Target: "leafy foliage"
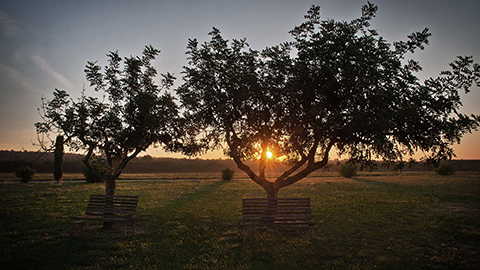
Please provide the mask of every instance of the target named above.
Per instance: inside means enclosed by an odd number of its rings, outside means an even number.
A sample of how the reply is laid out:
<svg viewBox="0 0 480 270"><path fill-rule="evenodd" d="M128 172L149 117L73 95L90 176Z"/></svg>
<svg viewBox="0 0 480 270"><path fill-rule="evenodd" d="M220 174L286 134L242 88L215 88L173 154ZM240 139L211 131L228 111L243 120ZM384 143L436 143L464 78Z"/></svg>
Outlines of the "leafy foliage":
<svg viewBox="0 0 480 270"><path fill-rule="evenodd" d="M105 178L109 173L108 169L106 167L102 162L101 160L96 160L91 162L91 169L86 166L84 166L83 173L83 174L87 183L97 183L104 182Z"/></svg>
<svg viewBox="0 0 480 270"><path fill-rule="evenodd" d="M235 171L230 168L226 168L222 170L222 180L227 181L229 181L233 179Z"/></svg>
<svg viewBox="0 0 480 270"><path fill-rule="evenodd" d="M87 79L97 92L103 92L103 99L87 95L84 90L80 98L76 101L72 99L66 91L56 89L53 95L53 99L48 101L43 99L40 111L43 121L35 124L40 144L46 150L53 143L49 136L52 133L62 134L65 138L65 144L75 151L82 151L85 155L84 164L91 172L96 173L92 164L94 157L102 159L109 173L102 176L107 183L107 194L114 194L115 181L121 173L128 162L152 145L161 145L167 150L174 151L180 149L177 138L178 132L178 109L173 97L166 91L172 86L174 78L170 73L162 74L162 79L159 86L154 82L157 72L151 63L161 51L150 46L146 46L141 57L132 56L122 59L117 52L111 52L107 54L109 61L102 73L102 67L95 62L88 62L85 71Z"/></svg>
<svg viewBox="0 0 480 270"><path fill-rule="evenodd" d="M450 163L441 163L435 170L436 173L443 176L450 175L456 174L455 173L455 167Z"/></svg>
<svg viewBox="0 0 480 270"><path fill-rule="evenodd" d="M15 171L15 175L20 178L22 183L29 183L36 171L27 166L25 166L20 168Z"/></svg>
<svg viewBox="0 0 480 270"><path fill-rule="evenodd" d="M339 166L339 172L341 175L342 176L346 178L351 178L357 175L357 166L356 164L347 162Z"/></svg>
<svg viewBox="0 0 480 270"><path fill-rule="evenodd" d="M189 134L192 142L189 151L202 152L223 147L225 151L250 178L265 189L268 197L275 197L279 189L292 184L326 165L332 148L363 166L374 166L376 159L383 159L389 166L419 151L426 153L425 160L438 160L450 158L454 155L451 145L459 141L463 134L476 130L480 121L479 115L466 115L458 111L461 105L459 91L468 92L472 85L480 86L480 66L473 63L472 57L460 57L450 65L452 70L441 72L439 77L420 83L415 73L422 69L417 61L406 58L407 53L413 53L429 44L430 33L427 29L408 35L408 40L395 42L391 45L369 26L377 11L377 6L369 3L362 7L362 16L350 22L320 19L320 6L312 6L305 17L305 22L290 31L294 40L259 51L251 49L245 39L228 41L224 39L216 27L209 33L211 40L200 45L196 39L189 40L187 51L189 63L184 72L185 83L177 89L189 123ZM291 164L291 168L273 182L266 181L267 151L273 151ZM259 158L258 171L254 172L244 161Z"/></svg>

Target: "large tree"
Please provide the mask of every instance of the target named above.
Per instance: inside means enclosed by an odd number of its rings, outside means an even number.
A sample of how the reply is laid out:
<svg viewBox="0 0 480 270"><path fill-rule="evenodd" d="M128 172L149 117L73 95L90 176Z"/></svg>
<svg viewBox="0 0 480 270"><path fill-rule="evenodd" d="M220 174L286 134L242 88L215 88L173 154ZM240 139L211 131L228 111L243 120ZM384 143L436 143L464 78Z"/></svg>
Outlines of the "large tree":
<svg viewBox="0 0 480 270"><path fill-rule="evenodd" d="M200 45L196 39L189 40L187 51L189 65L184 68L184 84L176 90L181 100L186 117L190 120L189 134L197 147L190 150L206 151L223 147L241 169L256 183L265 189L268 198L276 198L279 190L326 166L331 152L335 150L352 161L371 166L377 159L388 163L401 162L418 151L425 152L425 160L439 160L453 157L452 145L460 140L463 135L476 129L480 122L479 115L465 115L459 111L461 104L459 91L469 92L473 84L480 85L480 67L469 57L460 57L450 65L452 70L441 72L439 77L420 82L415 73L421 70L420 64L406 57L428 43L429 29L408 35L408 40L390 44L373 29L369 29L369 22L376 14L377 6L368 3L362 7L362 16L349 22L320 19L320 6L312 6L305 17L305 22L291 30L293 41L257 51L250 49L245 39L228 41L224 39L216 27L209 33L211 40ZM291 167L273 181L268 180L265 173L270 153L289 162ZM258 160L258 168L254 169L246 163L248 159Z"/></svg>
<svg viewBox="0 0 480 270"><path fill-rule="evenodd" d="M83 91L81 97L77 100L72 99L66 91L56 89L51 100L42 100L42 105L39 110L43 121L35 124L40 144L45 149L50 149L53 143L49 134L59 134L64 136L66 145L75 151L83 151L84 155L83 162L87 169L106 181L106 195L115 195L115 182L129 161L152 145L161 145L167 150L179 150L179 125L178 108L172 95L167 92L172 85L175 78L170 74L163 74L159 86L153 81L157 74L156 68L152 66L152 62L160 52L151 46L146 46L141 57L132 56L122 59L117 52L111 52L107 54L109 63L103 70L96 62L88 62L85 71L87 79L98 93L100 97L89 96Z"/></svg>

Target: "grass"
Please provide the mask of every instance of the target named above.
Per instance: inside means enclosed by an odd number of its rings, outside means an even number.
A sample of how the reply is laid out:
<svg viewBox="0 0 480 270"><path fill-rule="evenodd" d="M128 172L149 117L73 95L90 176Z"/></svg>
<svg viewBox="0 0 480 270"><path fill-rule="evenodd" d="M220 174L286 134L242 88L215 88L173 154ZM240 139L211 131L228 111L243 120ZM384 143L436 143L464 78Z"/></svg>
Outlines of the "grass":
<svg viewBox="0 0 480 270"><path fill-rule="evenodd" d="M118 180L196 180L222 180L221 172L217 173L122 173ZM32 183L39 182L48 182L55 181L52 173L37 173L32 176ZM63 175L61 182L80 181L86 180L82 173L68 173ZM320 171L310 174L307 178L338 177L340 173L333 171ZM16 177L14 173L0 173L0 183L12 183L19 182L20 178ZM356 172L360 176L388 176L393 174L390 172ZM248 176L242 172L238 172L234 175L234 179L248 179ZM404 174L412 176L423 174L423 172L405 172ZM274 172L270 178L279 177L283 172Z"/></svg>
<svg viewBox="0 0 480 270"><path fill-rule="evenodd" d="M264 191L251 181L237 180L227 182L198 177L205 180L118 182L117 194L140 194L137 234L123 238L121 225L108 232L101 231L101 224L96 224L87 230L87 238L71 239L69 235L70 215L83 214L89 194L104 192L104 184L64 183L0 184L0 266L7 269L322 269L478 269L480 262L480 173L458 172L454 175L441 177L433 173L418 173L393 175L383 174L361 174L351 179L328 176L307 178L296 184L281 190L280 196L311 197L314 218L317 222L314 241L310 240L306 229L296 228L274 229L248 229L246 244L241 241L241 197L265 197Z"/></svg>

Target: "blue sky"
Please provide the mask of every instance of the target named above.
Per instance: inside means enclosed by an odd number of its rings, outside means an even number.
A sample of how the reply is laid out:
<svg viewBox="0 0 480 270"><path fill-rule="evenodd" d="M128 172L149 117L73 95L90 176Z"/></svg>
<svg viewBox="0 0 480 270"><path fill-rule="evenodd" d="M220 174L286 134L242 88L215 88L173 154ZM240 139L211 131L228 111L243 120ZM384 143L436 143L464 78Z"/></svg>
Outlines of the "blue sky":
<svg viewBox="0 0 480 270"><path fill-rule="evenodd" d="M185 51L188 38L198 38L200 42L205 41L212 27L218 27L226 39L246 37L251 47L258 50L292 39L288 32L303 21L303 16L312 4L320 5L322 17L348 21L359 17L361 6L367 1L353 0L256 0L228 1L213 0L115 1L71 0L1 0L0 8L0 150L37 150L30 142L36 140L34 123L40 120L37 111L43 97L50 99L55 88L67 90L74 97L79 96L84 84L88 87L83 70L87 61L97 60L105 66L107 53L118 49L121 56L139 55L146 44L162 50L155 64L160 73L171 72L177 77L176 85L180 85L182 68L186 63ZM413 55L414 59L419 60L424 70L417 75L422 79L434 77L459 55L473 55L476 61L480 62L480 0L445 1L441 0L405 0L399 1L371 0L380 7L377 16L372 22L372 27L390 42L406 39L407 34L428 27L433 35L430 39L430 45ZM480 159L480 132L465 136L461 145L455 147L459 159ZM480 89L476 88L464 98L462 112L480 114ZM152 149L147 152L155 156L183 157L180 155L169 155L158 149ZM213 153L203 158L223 157L221 153Z"/></svg>

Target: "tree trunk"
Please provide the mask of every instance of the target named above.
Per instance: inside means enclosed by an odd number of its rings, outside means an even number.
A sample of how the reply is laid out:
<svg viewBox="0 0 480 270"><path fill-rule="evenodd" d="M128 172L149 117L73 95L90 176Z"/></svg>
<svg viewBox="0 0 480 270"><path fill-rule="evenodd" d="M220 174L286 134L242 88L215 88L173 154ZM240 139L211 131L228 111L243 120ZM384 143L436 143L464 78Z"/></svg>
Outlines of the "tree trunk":
<svg viewBox="0 0 480 270"><path fill-rule="evenodd" d="M264 189L266 191L267 199L272 200L273 200L277 199L279 189L281 189L273 182L271 182L265 179L265 178L260 181L261 185Z"/></svg>
<svg viewBox="0 0 480 270"><path fill-rule="evenodd" d="M111 195L111 196L115 195L115 179L113 179L107 178L105 182L106 182L106 195Z"/></svg>
<svg viewBox="0 0 480 270"><path fill-rule="evenodd" d="M266 193L267 195L267 199L270 200L276 200L278 197L278 190L276 190L272 187L273 188L265 188Z"/></svg>
<svg viewBox="0 0 480 270"><path fill-rule="evenodd" d="M106 184L106 195L109 196L114 196L115 194L115 179L108 178L105 180ZM105 221L103 225L103 229L106 230L112 230L113 228L113 223L111 222L107 222ZM113 201L107 199L105 202L106 205L110 204L111 206L113 203Z"/></svg>
<svg viewBox="0 0 480 270"><path fill-rule="evenodd" d="M58 135L55 142L54 159L54 177L58 184L59 183L62 177L63 173L63 154L64 148L63 146L64 142L64 138L62 135Z"/></svg>
<svg viewBox="0 0 480 270"><path fill-rule="evenodd" d="M267 206L265 210L265 220L263 220L263 222L268 223L274 223L276 219L278 205L277 204L278 193L279 189L276 189L273 183L268 181L267 181L264 186L263 186L267 194Z"/></svg>

